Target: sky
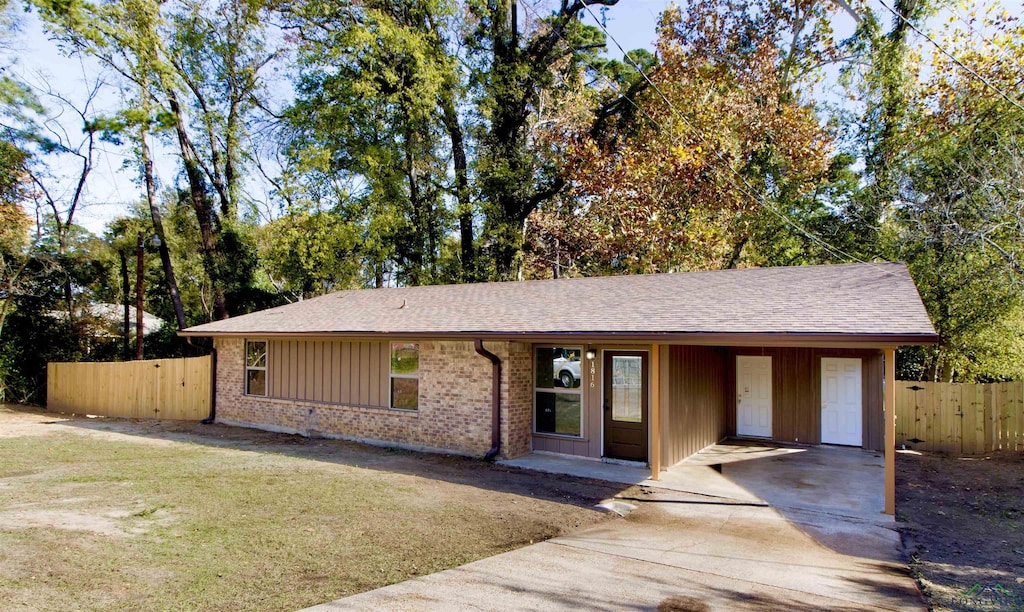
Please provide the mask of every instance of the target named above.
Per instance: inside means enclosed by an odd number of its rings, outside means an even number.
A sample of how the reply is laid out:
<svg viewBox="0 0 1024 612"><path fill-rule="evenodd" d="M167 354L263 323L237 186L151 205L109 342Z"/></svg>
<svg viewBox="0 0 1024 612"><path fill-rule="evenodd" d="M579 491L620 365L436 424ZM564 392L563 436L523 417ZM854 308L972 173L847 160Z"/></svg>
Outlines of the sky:
<svg viewBox="0 0 1024 612"><path fill-rule="evenodd" d="M65 58L53 42L47 39L37 18L32 14L22 17L21 32L14 40L14 72L30 83L44 91L48 82L70 99L81 103L89 88L89 81L102 73L97 61ZM130 151L116 145L103 143L97 165L89 183L85 206L75 220L91 232L100 234L108 222L126 212L131 204L141 200L144 192L136 180L137 169L124 167L125 163L133 159ZM670 4L669 0L621 0L619 4L604 11L595 5L593 12L604 19L609 33L626 51L642 47L652 48L656 35L656 25L659 14ZM178 165L173 149L153 143L159 184L166 185L176 180ZM849 15L839 12L833 24L837 37L849 36L855 24ZM96 101L96 109L110 111L117 108L119 101L117 92L105 91ZM78 126L73 116L66 113L54 120L52 125L73 136ZM608 54L614 57L622 57L616 44L609 39ZM879 5L875 10L885 10ZM588 14L586 20L593 23Z"/></svg>
<svg viewBox="0 0 1024 612"><path fill-rule="evenodd" d="M21 33L13 41L15 65L10 70L34 89L45 106L56 106L56 101L46 93L51 89L76 105L82 105L86 100L97 79L114 80L110 75L104 75L99 63L89 58L68 58L62 55L55 43L47 39L36 16L31 14L21 17ZM144 193L139 185L135 184L136 170L123 168L125 162L132 160L131 151L111 143L101 143L95 167L88 181L84 207L76 214L76 222L95 234L101 234L107 222L125 213L131 203L139 201ZM67 136L66 140L74 144L82 142L80 122L71 112L64 112L43 121L44 127ZM113 112L119 107L120 97L111 87L100 88L92 107L98 112ZM66 157L63 164L54 164L51 168L55 175L53 182L61 184L61 193L69 191L73 182L70 178L78 168ZM173 171L174 163L161 165Z"/></svg>

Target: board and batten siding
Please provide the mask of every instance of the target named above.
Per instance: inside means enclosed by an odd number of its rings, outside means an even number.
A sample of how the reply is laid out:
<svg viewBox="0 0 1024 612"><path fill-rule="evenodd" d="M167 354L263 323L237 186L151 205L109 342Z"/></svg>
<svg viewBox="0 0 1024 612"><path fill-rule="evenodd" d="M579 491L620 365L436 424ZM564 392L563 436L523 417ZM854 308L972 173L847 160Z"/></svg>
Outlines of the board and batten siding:
<svg viewBox="0 0 1024 612"><path fill-rule="evenodd" d="M670 357L662 362L663 399L662 418L662 466L669 467L708 446L716 443L726 436L726 406L725 402L726 354L722 348L699 346L670 346L668 353Z"/></svg>
<svg viewBox="0 0 1024 612"><path fill-rule="evenodd" d="M881 351L864 349L799 348L730 348L727 359L726 412L728 435L736 435L736 355L760 355L772 357L772 440L809 444L821 444L821 357L858 358L862 359L863 448L880 451L884 446L884 421L882 410L883 361Z"/></svg>
<svg viewBox="0 0 1024 612"><path fill-rule="evenodd" d="M389 402L390 350L387 342L369 341L298 340L268 340L267 396L273 398L356 406L387 407Z"/></svg>

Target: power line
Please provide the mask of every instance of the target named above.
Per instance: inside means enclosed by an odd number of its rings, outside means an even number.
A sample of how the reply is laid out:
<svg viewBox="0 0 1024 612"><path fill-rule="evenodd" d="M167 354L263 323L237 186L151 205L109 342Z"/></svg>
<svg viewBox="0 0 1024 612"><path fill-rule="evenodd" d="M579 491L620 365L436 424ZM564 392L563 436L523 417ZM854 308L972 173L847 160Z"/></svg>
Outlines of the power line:
<svg viewBox="0 0 1024 612"><path fill-rule="evenodd" d="M910 29L933 45L941 53L947 57L963 70L985 85L1018 109L1024 112L1024 107L1002 90L962 62L927 34L922 31L913 23L900 13L892 8L883 0L878 0L878 2L898 19L904 22Z"/></svg>
<svg viewBox="0 0 1024 612"><path fill-rule="evenodd" d="M735 187L739 188L787 224L809 239L818 244L832 255L865 264L870 263L856 257L829 243L802 227L788 216L777 209L754 189L747 179L735 169L715 146L683 115L676 108L658 86L654 83L637 62L630 57L619 42L608 30L602 22L594 13L588 4L584 0L583 7L603 32L616 46L622 54L624 59L634 68L661 98L675 117L687 125L694 134L708 147L730 172L740 179L743 185L739 185L734 181L730 181ZM671 132L666 132L672 137Z"/></svg>

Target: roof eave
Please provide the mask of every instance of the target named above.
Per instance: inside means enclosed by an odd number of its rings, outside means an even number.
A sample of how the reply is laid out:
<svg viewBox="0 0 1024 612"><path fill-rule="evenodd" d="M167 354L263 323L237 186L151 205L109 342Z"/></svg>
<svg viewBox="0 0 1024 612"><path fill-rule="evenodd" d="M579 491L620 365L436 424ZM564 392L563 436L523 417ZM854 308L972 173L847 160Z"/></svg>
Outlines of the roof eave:
<svg viewBox="0 0 1024 612"><path fill-rule="evenodd" d="M318 338L350 338L355 339L376 338L440 340L485 338L485 339L541 342L562 339L585 340L591 342L623 342L733 346L820 346L891 347L913 345L930 345L938 342L938 335L934 333L847 333L813 332L627 332L592 331L511 332L491 331L407 331L399 332L377 331L262 331L258 330L240 331L219 331L181 330L178 335L184 337Z"/></svg>

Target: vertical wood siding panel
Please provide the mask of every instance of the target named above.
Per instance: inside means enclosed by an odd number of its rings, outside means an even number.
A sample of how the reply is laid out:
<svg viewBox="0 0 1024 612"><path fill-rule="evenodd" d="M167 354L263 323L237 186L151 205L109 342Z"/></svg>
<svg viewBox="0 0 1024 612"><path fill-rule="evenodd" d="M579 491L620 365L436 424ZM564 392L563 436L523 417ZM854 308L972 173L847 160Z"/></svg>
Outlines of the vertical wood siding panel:
<svg viewBox="0 0 1024 612"><path fill-rule="evenodd" d="M277 341L275 373L277 380L275 387L275 397L286 397L288 389L288 367L289 359L287 341Z"/></svg>
<svg viewBox="0 0 1024 612"><path fill-rule="evenodd" d="M295 343L296 363L297 367L296 374L296 381L297 389L295 399L305 399L306 395L306 374L307 370L306 363L306 341L298 341Z"/></svg>
<svg viewBox="0 0 1024 612"><path fill-rule="evenodd" d="M288 385L282 390L287 393L286 397L290 399L297 397L297 345L296 341L289 340L283 342L288 356L288 361L285 367L285 377Z"/></svg>
<svg viewBox="0 0 1024 612"><path fill-rule="evenodd" d="M344 350L343 352L344 343L340 341L334 341L332 348L332 402L340 404L344 404L345 399L344 395L347 382L345 376Z"/></svg>
<svg viewBox="0 0 1024 612"><path fill-rule="evenodd" d="M350 399L351 403L357 405L359 404L361 376L361 367L362 365L360 353L360 342L350 342L350 348L351 370L351 377L349 382L350 386Z"/></svg>
<svg viewBox="0 0 1024 612"><path fill-rule="evenodd" d="M275 342L275 350L273 359L274 363L274 372L276 380L274 384L274 397L284 397L287 391L287 383L288 377L287 372L288 356L286 342L279 340Z"/></svg>
<svg viewBox="0 0 1024 612"><path fill-rule="evenodd" d="M339 346L341 358L339 384L341 385L340 398L340 402L344 404L352 404L351 391L353 385L352 372L351 342L341 342Z"/></svg>
<svg viewBox="0 0 1024 612"><path fill-rule="evenodd" d="M302 343L304 345L306 357L303 363L305 367L306 390L302 398L308 401L311 401L316 388L316 353L315 355L316 346L315 342L306 341Z"/></svg>
<svg viewBox="0 0 1024 612"><path fill-rule="evenodd" d="M333 370L333 363L334 355L333 350L335 342L331 341L326 341L324 347L324 393L325 401L329 402L333 402L333 389L334 385Z"/></svg>
<svg viewBox="0 0 1024 612"><path fill-rule="evenodd" d="M383 342L381 345L381 360L379 366L379 389L381 406L389 406L390 402L390 342Z"/></svg>
<svg viewBox="0 0 1024 612"><path fill-rule="evenodd" d="M369 342L368 375L368 404L374 406L380 406L380 374L381 346L381 342Z"/></svg>
<svg viewBox="0 0 1024 612"><path fill-rule="evenodd" d="M291 370L294 359L294 353L290 341L285 340L281 342L282 362L280 370L281 374L281 379L280 396L289 398L294 397L294 377Z"/></svg>
<svg viewBox="0 0 1024 612"><path fill-rule="evenodd" d="M670 413L669 424L671 438L667 442L666 464L672 465L721 439L721 433L725 427L726 371L723 352L713 347L683 346L671 346L669 353L669 391L666 409Z"/></svg>
<svg viewBox="0 0 1024 612"><path fill-rule="evenodd" d="M813 350L803 349L799 353L801 357L801 370L805 373L804 394L805 409L800 412L800 418L793 432L794 438L799 437L803 440L804 436L800 435L802 431L813 432L817 434L816 438L820 441L820 429L821 381L820 359Z"/></svg>
<svg viewBox="0 0 1024 612"><path fill-rule="evenodd" d="M287 341L289 357L288 366L288 398L298 398L298 381L297 377L298 371L298 341Z"/></svg>
<svg viewBox="0 0 1024 612"><path fill-rule="evenodd" d="M360 387L360 391L359 400L361 405L367 405L371 402L369 401L370 357L370 342L360 342L360 377L359 381Z"/></svg>
<svg viewBox="0 0 1024 612"><path fill-rule="evenodd" d="M307 372L307 395L306 399L309 401L317 401L318 392L321 386L321 376L318 376L320 365L320 360L317 353L319 341L311 340L306 342L307 348L307 359L308 363Z"/></svg>
<svg viewBox="0 0 1024 612"><path fill-rule="evenodd" d="M788 380L793 374L792 354L788 351L773 352L772 357L772 439L792 440L792 436L788 436L790 428L789 420L795 417L794 403L796 390L790 387ZM790 397L792 393L794 397Z"/></svg>
<svg viewBox="0 0 1024 612"><path fill-rule="evenodd" d="M281 376L280 397L292 398L293 390L291 386L294 380L291 374L291 369L294 358L291 348L291 343L285 340L280 343L282 356L280 370Z"/></svg>
<svg viewBox="0 0 1024 612"><path fill-rule="evenodd" d="M671 393L670 389L671 371L670 347L656 345L654 350L659 350L660 354L659 360L661 371L659 375L660 387L661 408L660 412L662 436L660 461L663 469L672 465L670 459L674 454L672 447L673 442L670 403Z"/></svg>
<svg viewBox="0 0 1024 612"><path fill-rule="evenodd" d="M295 342L294 346L296 357L296 392L295 399L304 399L306 395L306 343L300 340Z"/></svg>
<svg viewBox="0 0 1024 612"><path fill-rule="evenodd" d="M336 382L337 390L336 392L339 403L344 404L348 402L348 389L350 385L348 375L348 357L346 349L348 343L339 341L336 348L337 354L337 362L336 369L337 375Z"/></svg>
<svg viewBox="0 0 1024 612"><path fill-rule="evenodd" d="M323 370L324 364L324 354L323 349L324 345L324 341L313 341L314 348L313 355L314 356L313 373L314 380L313 391L313 400L321 402L324 401L324 383L325 379Z"/></svg>
<svg viewBox="0 0 1024 612"><path fill-rule="evenodd" d="M725 394L726 416L726 432L728 436L736 436L736 358L737 352L733 349L726 349L726 377Z"/></svg>
<svg viewBox="0 0 1024 612"><path fill-rule="evenodd" d="M329 343L325 340L316 340L314 353L316 361L314 369L314 378L315 382L314 391L314 397L319 398L314 401L326 402L330 399L326 388L326 377L325 367L329 357L326 352L326 345Z"/></svg>

